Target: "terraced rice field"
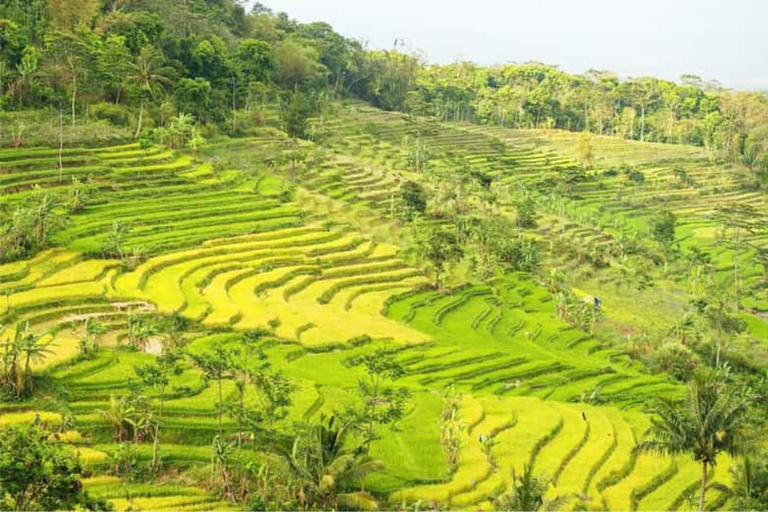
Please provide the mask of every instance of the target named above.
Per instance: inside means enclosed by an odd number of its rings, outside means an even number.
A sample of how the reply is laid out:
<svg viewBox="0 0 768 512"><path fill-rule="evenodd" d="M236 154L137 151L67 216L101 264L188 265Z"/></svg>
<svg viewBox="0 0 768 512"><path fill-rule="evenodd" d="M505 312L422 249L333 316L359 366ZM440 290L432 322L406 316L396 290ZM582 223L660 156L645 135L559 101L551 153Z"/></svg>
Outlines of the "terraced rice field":
<svg viewBox="0 0 768 512"><path fill-rule="evenodd" d="M108 498L119 510L210 510L231 506L197 485L149 485L128 482L110 475L110 462L118 447L102 414L111 397L127 394L137 365L154 360L152 352L125 350L129 316L180 316L190 320L188 351L196 354L218 344L238 346L242 332L256 327L271 329L275 342L266 351L269 361L298 386L288 417L273 428L287 436L293 423L341 410L356 399L357 382L363 375L358 356L380 348L391 351L407 370L401 381L412 394L405 418L394 428L387 427L371 449L384 468L368 477L365 486L391 506L432 504L459 509L486 509L510 486L511 474L529 463L555 481L550 495L564 497L568 508L646 510L691 508L686 496L698 483L698 468L689 459L636 455L632 449L649 423L643 409L658 396L679 396L683 389L668 378L653 375L592 336L557 319L550 294L530 276L519 274L439 292L426 289L427 276L400 256L398 246L378 241L299 200L282 196L280 173L224 169L203 157L132 145L64 151L61 170L56 149L0 151L1 204L9 208L34 194L33 184L66 194L74 178L91 180L96 190L87 205L53 233L57 246L29 259L0 266L0 337L10 336L13 324L26 320L34 332L48 332L56 354L35 368L62 386L77 428L67 436L93 475L84 482L90 493ZM401 180L412 176L403 144L411 125L400 116L354 106L353 111L322 121L335 133L325 146L335 157L310 172L302 185L314 194L352 205L371 218L387 219ZM435 153L434 167L450 166L450 151L460 147L473 166L504 182L536 180L574 166L573 158L520 133L499 134L490 128L447 125L424 137ZM217 433L216 390L193 365L184 362L184 372L172 378L164 415L161 457L170 468L209 467L211 438ZM441 393L450 384L462 395L463 444L455 472L448 469L437 423L442 408ZM51 424L62 421L53 404L0 403L0 426L22 423L38 415ZM118 260L99 257L114 222L131 226L122 244L143 254L143 261L131 270ZM260 165L280 151L286 137L273 132L240 142ZM99 352L91 359L80 358L77 345L88 319L97 319L105 328ZM726 505L721 486L729 484L727 459L714 469L708 506ZM690 162L690 174L705 186L734 185L717 169L709 169ZM578 188L584 207L606 203L619 185L606 181L606 189ZM678 208L706 216L707 197L680 190ZM654 162L640 197L653 198L654 183L668 180L664 165ZM479 445L480 434L496 436L491 465ZM234 400L236 387L228 381L222 390L226 401ZM151 444L139 446L139 459L151 459ZM232 433L236 421L225 414L223 427ZM622 208L614 209L603 214L620 217Z"/></svg>

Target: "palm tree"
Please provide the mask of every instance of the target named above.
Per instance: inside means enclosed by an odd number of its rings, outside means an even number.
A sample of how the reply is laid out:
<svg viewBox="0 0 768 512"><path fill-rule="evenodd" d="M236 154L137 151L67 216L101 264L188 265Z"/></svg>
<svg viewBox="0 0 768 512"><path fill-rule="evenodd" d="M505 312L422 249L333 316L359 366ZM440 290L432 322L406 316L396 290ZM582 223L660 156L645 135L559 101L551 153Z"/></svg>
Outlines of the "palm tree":
<svg viewBox="0 0 768 512"><path fill-rule="evenodd" d="M532 465L525 464L523 474L518 476L514 471L512 472L513 484L512 489L508 492L502 495L495 501L494 506L497 510L534 511L542 509L549 510L557 508L562 502L562 498L556 497L546 501L544 497L550 484L550 481L534 474Z"/></svg>
<svg viewBox="0 0 768 512"><path fill-rule="evenodd" d="M352 485L352 481L359 481L367 474L379 468L381 464L366 456L359 457L354 451L347 449L347 438L351 430L351 422L340 422L336 416L331 416L327 421L324 416L319 423L309 427L295 438L291 452L287 457L289 465L301 482L301 485L315 501L314 505L329 506L336 508L340 505L359 510L375 508L375 499L366 492L340 492Z"/></svg>
<svg viewBox="0 0 768 512"><path fill-rule="evenodd" d="M754 400L754 396L749 388L736 389L724 383L729 373L726 367L696 376L688 385L687 397L682 404L666 400L661 401L651 425L646 434L647 439L635 448L640 451L668 455L689 454L697 462L701 464L701 480L698 511L703 511L705 501L709 468L716 465L718 455L725 452L733 456L743 454L752 442L747 433L749 409Z"/></svg>
<svg viewBox="0 0 768 512"><path fill-rule="evenodd" d="M33 390L33 382L31 368L31 363L35 361L43 361L49 355L54 353L50 348L53 344L53 339L43 343L42 341L46 334L35 334L28 330L28 323L25 321L24 328L25 333L22 339L22 342L19 348L25 359L24 380L24 389L31 393Z"/></svg>
<svg viewBox="0 0 768 512"><path fill-rule="evenodd" d="M734 498L733 507L737 510L768 510L768 461L763 453L754 457L746 456L738 465L731 467L732 482L731 491Z"/></svg>
<svg viewBox="0 0 768 512"><path fill-rule="evenodd" d="M742 164L752 173L753 182L753 186L758 189L759 186L759 179L756 170L757 166L759 162L759 155L757 151L754 146L750 145L745 147L742 154L740 159Z"/></svg>
<svg viewBox="0 0 768 512"><path fill-rule="evenodd" d="M14 392L18 395L21 382L21 373L19 369L20 348L23 336L23 327L20 322L16 327L13 340L8 339L3 343L2 366L3 373L0 382L7 391Z"/></svg>
<svg viewBox="0 0 768 512"><path fill-rule="evenodd" d="M171 80L166 76L169 72L170 68L163 66L163 57L155 48L149 46L142 48L136 59L130 66L131 69L127 78L127 82L138 89L140 97L140 109L136 134L135 139L139 136L141 131L144 107L148 97L154 99L158 90L163 86L171 83Z"/></svg>
<svg viewBox="0 0 768 512"><path fill-rule="evenodd" d="M128 405L124 399L111 395L108 409L100 410L98 412L110 425L114 431L114 440L119 443L123 442L128 437L127 432L129 424L128 419L131 412Z"/></svg>

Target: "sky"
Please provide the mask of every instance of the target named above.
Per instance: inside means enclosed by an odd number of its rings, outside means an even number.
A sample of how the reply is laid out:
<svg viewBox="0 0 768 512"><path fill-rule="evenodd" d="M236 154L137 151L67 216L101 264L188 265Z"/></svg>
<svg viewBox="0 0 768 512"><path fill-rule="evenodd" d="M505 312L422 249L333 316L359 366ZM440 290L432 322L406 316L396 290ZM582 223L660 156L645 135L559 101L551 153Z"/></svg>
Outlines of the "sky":
<svg viewBox="0 0 768 512"><path fill-rule="evenodd" d="M488 65L512 62L538 61L556 65L568 72L579 73L591 69L607 69L623 77L654 76L675 80L685 73L698 75L707 80L716 80L726 87L738 89L768 89L768 0L464 0L291 0L260 0L274 11L284 11L301 22L326 21L340 34L365 42L371 49L391 49L396 39L405 41L405 51L417 51L429 62L446 63L461 59Z"/></svg>

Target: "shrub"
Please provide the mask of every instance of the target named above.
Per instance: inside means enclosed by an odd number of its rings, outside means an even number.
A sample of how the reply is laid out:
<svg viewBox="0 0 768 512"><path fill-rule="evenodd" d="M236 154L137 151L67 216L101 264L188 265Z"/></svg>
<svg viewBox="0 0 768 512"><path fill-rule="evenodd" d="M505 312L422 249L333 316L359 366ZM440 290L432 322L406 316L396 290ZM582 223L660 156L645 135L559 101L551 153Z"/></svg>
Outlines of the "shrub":
<svg viewBox="0 0 768 512"><path fill-rule="evenodd" d="M108 121L110 123L117 126L126 126L131 124L133 119L131 112L126 106L107 102L101 102L90 105L89 110L90 115L95 119Z"/></svg>
<svg viewBox="0 0 768 512"><path fill-rule="evenodd" d="M671 375L677 379L684 382L691 379L695 370L698 365L698 359L688 346L673 342L670 342L663 345L653 356L653 366L657 369Z"/></svg>

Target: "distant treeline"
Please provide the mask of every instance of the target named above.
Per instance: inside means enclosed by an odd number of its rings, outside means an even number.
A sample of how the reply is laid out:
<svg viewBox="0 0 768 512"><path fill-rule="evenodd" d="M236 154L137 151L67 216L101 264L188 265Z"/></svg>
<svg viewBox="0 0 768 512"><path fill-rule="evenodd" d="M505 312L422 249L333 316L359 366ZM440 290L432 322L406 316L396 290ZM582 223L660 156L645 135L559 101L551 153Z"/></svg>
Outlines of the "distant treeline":
<svg viewBox="0 0 768 512"><path fill-rule="evenodd" d="M556 67L538 63L482 67L465 61L447 65L427 65L417 57L397 51L370 51L357 41L339 35L326 23L299 23L258 3L249 11L236 0L5 0L0 6L0 109L15 110L52 106L64 112L74 124L82 114L137 128L162 125L179 112L191 113L202 123L237 129L236 112L244 110L259 113L267 102L289 112L286 123L313 112L328 98L356 97L384 109L435 116L443 120L489 123L515 128L556 128L618 136L630 139L707 146L713 156L725 159L759 156L768 149L768 98L764 93L728 91L688 74L679 83L654 78L620 79L610 72L591 70L582 75L567 74ZM302 123L286 127L300 136L305 135Z"/></svg>

